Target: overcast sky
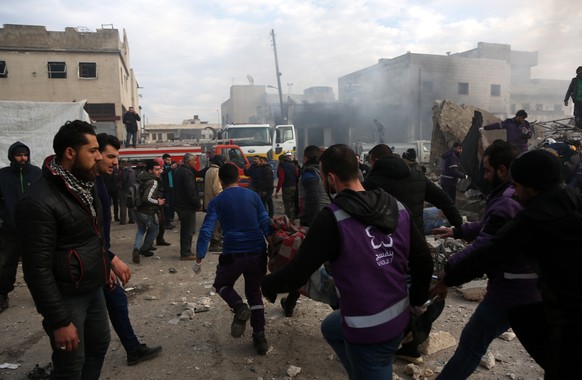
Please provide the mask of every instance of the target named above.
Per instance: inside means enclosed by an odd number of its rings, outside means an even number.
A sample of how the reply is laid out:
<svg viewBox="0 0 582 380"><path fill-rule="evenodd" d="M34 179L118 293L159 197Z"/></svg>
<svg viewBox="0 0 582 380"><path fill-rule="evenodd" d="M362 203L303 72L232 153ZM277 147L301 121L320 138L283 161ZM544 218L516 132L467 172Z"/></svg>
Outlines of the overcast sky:
<svg viewBox="0 0 582 380"><path fill-rule="evenodd" d="M248 84L247 74L253 77L255 85L277 85L273 50L270 37L271 28L275 30L283 93L302 93L305 88L316 86L332 86L337 97L337 78L374 64L381 58L393 58L406 53L441 54L458 52L475 48L478 42L507 43L515 50L539 52L538 66L532 71L535 78L570 79L575 75L575 67L582 65L582 9L575 0L496 0L480 1L448 0L370 0L307 0L303 1L263 0L250 1L240 0L203 1L193 0L101 0L97 1L67 0L11 0L4 0L0 12L0 24L45 25L49 31L64 31L65 27L84 26L94 31L106 23L127 33L134 72L141 88L141 104L148 123L179 123L196 115L211 123L217 123L220 106L229 96L231 84Z"/></svg>

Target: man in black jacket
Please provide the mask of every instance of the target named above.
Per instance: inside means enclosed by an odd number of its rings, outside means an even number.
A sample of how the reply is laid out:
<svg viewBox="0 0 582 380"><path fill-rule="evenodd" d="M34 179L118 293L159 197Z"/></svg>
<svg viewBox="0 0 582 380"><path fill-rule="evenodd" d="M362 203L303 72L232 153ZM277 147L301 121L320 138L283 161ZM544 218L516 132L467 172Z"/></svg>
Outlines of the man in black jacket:
<svg viewBox="0 0 582 380"><path fill-rule="evenodd" d="M77 120L65 124L59 129L53 141L55 156L47 157L44 163L42 176L17 205L15 216L22 251L24 276L38 311L43 317L43 326L49 338L52 349L53 378L78 378L95 379L99 377L110 339L109 323L102 288L106 283L110 269L110 262L103 242L102 209L94 187L97 163L102 159L93 127L85 122Z"/></svg>
<svg viewBox="0 0 582 380"><path fill-rule="evenodd" d="M574 109L575 125L577 129L582 129L582 66L579 66L576 70L576 77L572 78L571 82L566 93L564 100L564 104L567 108L568 104L568 99L572 98L574 105Z"/></svg>
<svg viewBox="0 0 582 380"><path fill-rule="evenodd" d="M571 186L561 186L561 163L557 157L545 150L533 150L522 154L511 164L510 173L518 201L525 207L516 218L506 223L491 240L491 244L479 248L448 269L431 293L445 298L448 286L458 286L496 268L504 269L507 262L521 255L538 276L538 287L541 294L542 302L513 307L509 312L509 322L520 341L532 357L545 371L544 379L564 379L572 377L572 365L582 356L582 346L578 345L582 338L582 284L579 271L582 266L582 256L578 253L582 242L582 199Z"/></svg>
<svg viewBox="0 0 582 380"><path fill-rule="evenodd" d="M128 112L125 113L123 117L123 123L125 126L127 135L126 136L125 147L129 147L131 141L133 148L136 148L138 127L137 122L142 120L139 115L134 109L134 107L129 107Z"/></svg>
<svg viewBox="0 0 582 380"><path fill-rule="evenodd" d="M17 203L30 188L32 183L40 177L41 169L30 164L30 149L24 144L18 141L11 145L8 151L8 156L11 166L0 169L0 312L9 307L8 295L14 288L18 264L21 255L16 232L14 213Z"/></svg>
<svg viewBox="0 0 582 380"><path fill-rule="evenodd" d="M195 260L196 258L191 249L193 237L196 227L196 211L201 208L201 204L199 195L196 184L195 167L196 162L194 154L186 153L181 166L176 171L173 178L174 182L174 208L178 215L180 220L180 256L181 260Z"/></svg>
<svg viewBox="0 0 582 380"><path fill-rule="evenodd" d="M408 207L412 215L413 220L420 231L424 231L423 212L425 200L441 210L453 226L458 227L462 224L462 217L454 204L444 191L427 178L419 167L410 168L404 160L394 155L390 147L384 144L379 144L369 151L369 157L372 168L363 185L366 190L381 188L398 199Z"/></svg>

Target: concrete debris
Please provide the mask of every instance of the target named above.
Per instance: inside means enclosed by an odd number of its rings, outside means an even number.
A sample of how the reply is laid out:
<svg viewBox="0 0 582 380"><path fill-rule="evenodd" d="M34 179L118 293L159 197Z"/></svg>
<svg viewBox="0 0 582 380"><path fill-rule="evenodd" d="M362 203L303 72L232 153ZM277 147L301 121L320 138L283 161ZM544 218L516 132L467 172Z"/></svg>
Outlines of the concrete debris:
<svg viewBox="0 0 582 380"><path fill-rule="evenodd" d="M472 301L476 301L478 302L482 301L486 293L486 288L461 288L463 289L458 289L458 290L461 294L465 300Z"/></svg>
<svg viewBox="0 0 582 380"><path fill-rule="evenodd" d="M431 355L437 352L457 345L456 339L449 333L444 331L434 331L429 334L428 339L418 347L421 354L426 355Z"/></svg>
<svg viewBox="0 0 582 380"><path fill-rule="evenodd" d="M8 363L4 363L0 364L0 369L14 369L12 370L19 368L20 364Z"/></svg>
<svg viewBox="0 0 582 380"><path fill-rule="evenodd" d="M293 378L298 375L301 371L301 367L290 365L287 369L286 374Z"/></svg>
<svg viewBox="0 0 582 380"><path fill-rule="evenodd" d="M516 334L511 331L507 331L505 332L498 337L501 339L507 341L511 341L516 338Z"/></svg>
<svg viewBox="0 0 582 380"><path fill-rule="evenodd" d="M493 354L489 351L487 351L485 355L481 358L480 365L484 367L489 370L491 370L495 365L495 359Z"/></svg>
<svg viewBox="0 0 582 380"><path fill-rule="evenodd" d="M157 299L157 297L150 295L146 295L145 298L145 300L150 300L148 301L155 300Z"/></svg>
<svg viewBox="0 0 582 380"><path fill-rule="evenodd" d="M417 378L419 377L421 373L421 369L417 365L410 363L411 364L407 364L404 368L404 372L405 374L413 376L413 378Z"/></svg>

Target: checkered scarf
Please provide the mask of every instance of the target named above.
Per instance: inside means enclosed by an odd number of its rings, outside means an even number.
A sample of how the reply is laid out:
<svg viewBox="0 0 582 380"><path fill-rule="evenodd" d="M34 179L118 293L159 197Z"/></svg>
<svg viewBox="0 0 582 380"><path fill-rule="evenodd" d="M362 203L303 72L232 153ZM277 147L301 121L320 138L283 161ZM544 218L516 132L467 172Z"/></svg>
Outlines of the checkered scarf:
<svg viewBox="0 0 582 380"><path fill-rule="evenodd" d="M94 181L83 181L78 179L63 167L56 161L56 156L48 164L48 165L52 172L62 177L69 189L73 191L91 211L93 217L96 217L96 212L93 203L94 199L92 193L95 183Z"/></svg>

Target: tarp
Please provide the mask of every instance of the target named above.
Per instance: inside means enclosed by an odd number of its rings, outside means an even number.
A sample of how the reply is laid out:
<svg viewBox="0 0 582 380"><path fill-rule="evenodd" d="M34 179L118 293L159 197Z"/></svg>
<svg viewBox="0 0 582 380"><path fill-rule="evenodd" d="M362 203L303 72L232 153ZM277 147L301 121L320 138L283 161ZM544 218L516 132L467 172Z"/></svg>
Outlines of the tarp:
<svg viewBox="0 0 582 380"><path fill-rule="evenodd" d="M37 166L41 166L45 157L54 154L52 144L54 136L58 130L67 120L82 120L90 123L90 117L84 109L86 99L78 102L36 102L14 101L0 101L0 168L10 164L7 155L8 149L14 142L19 141L27 145L31 150L31 162Z"/></svg>

